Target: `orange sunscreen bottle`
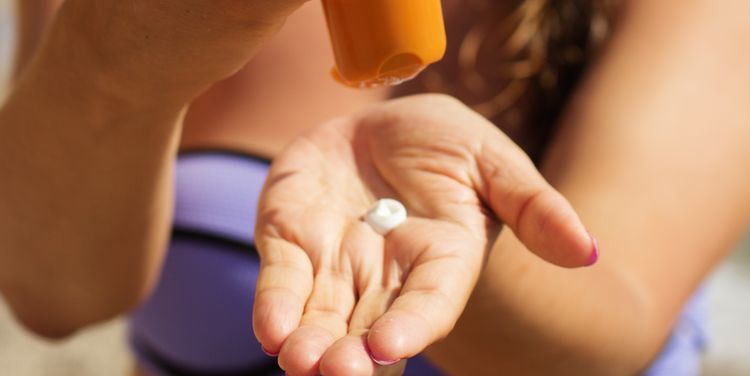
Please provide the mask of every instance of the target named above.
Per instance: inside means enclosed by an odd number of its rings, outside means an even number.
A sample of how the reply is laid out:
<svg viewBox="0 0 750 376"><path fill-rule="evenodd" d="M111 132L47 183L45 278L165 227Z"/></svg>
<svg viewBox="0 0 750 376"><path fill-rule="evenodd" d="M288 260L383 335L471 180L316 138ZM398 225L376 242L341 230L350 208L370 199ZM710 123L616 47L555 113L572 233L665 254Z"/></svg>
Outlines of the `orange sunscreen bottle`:
<svg viewBox="0 0 750 376"><path fill-rule="evenodd" d="M446 37L441 4L441 0L322 0L326 16L336 62L333 74L336 79L349 86L361 88L395 85L413 78L429 65L442 59L446 46Z"/></svg>

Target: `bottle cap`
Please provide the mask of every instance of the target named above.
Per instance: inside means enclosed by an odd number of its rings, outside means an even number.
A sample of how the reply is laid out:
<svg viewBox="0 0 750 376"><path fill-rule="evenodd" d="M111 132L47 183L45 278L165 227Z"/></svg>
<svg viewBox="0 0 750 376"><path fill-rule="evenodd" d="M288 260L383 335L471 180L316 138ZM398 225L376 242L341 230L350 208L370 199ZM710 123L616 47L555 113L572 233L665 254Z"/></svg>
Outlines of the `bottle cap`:
<svg viewBox="0 0 750 376"><path fill-rule="evenodd" d="M332 74L337 80L349 86L362 88L395 85L413 78L429 65L440 60L444 56L446 47L446 37L441 4L441 0L322 0L331 38L336 64Z"/></svg>

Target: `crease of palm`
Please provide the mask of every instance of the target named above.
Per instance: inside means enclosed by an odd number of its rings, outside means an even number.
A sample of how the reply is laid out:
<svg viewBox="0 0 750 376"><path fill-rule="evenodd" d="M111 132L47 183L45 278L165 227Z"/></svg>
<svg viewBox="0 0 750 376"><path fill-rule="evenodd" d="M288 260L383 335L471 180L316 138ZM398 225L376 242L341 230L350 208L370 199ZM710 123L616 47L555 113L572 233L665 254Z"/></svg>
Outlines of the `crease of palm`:
<svg viewBox="0 0 750 376"><path fill-rule="evenodd" d="M398 152L384 157L374 154L372 145L368 142L364 148L349 136L339 131L337 135L347 148L335 147L322 150L316 140L303 140L312 152L305 155L295 155L301 165L318 165L320 169L292 168L270 181L269 189L273 190L275 185L291 184L289 179L295 177L308 180L298 187L317 186L315 192L298 192L299 224L290 231L276 231L284 240L292 242L305 252L312 262L315 276L324 271L352 276L357 266L353 265L348 251L344 251L341 241L352 224L357 222L376 198L391 197L404 200L410 210L410 216L432 221L449 223L456 226L455 230L480 243L492 232L496 232L497 224L493 217L487 215L488 211L474 189L473 170L476 164L470 151L450 145L438 144L426 148L418 146L406 147L399 145ZM401 257L384 247L380 265L370 265L381 270L370 273L381 276L379 283L372 283L365 287L354 285L355 303L345 316L348 321L364 293L389 292L378 310L386 310L399 295L413 267L452 260L458 269L464 271L470 268L462 255L435 251L436 247L427 244L418 249L409 250ZM310 239L310 233L322 233L314 230L309 225L324 227L330 222L321 220L322 213L338 214L338 225L327 225L335 230L331 240ZM408 175L408 181L418 180L423 183L418 187L404 187L399 176ZM438 288L408 291L408 294L428 293L443 294ZM414 188L429 194L415 195L407 190ZM455 216L459 212L480 214L472 216ZM443 302L450 303L449 297L443 297ZM332 259L325 259L326 254Z"/></svg>

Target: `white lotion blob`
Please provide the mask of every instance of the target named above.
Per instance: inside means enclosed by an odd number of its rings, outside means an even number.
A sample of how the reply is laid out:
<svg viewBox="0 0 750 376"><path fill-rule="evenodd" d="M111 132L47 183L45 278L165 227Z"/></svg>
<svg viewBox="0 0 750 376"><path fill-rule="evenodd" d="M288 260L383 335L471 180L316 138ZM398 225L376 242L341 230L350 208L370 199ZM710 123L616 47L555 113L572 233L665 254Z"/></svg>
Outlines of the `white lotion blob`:
<svg viewBox="0 0 750 376"><path fill-rule="evenodd" d="M389 199L387 198L378 200L365 216L365 220L379 235L385 235L392 230L407 220L407 211L405 206L400 202L394 199Z"/></svg>

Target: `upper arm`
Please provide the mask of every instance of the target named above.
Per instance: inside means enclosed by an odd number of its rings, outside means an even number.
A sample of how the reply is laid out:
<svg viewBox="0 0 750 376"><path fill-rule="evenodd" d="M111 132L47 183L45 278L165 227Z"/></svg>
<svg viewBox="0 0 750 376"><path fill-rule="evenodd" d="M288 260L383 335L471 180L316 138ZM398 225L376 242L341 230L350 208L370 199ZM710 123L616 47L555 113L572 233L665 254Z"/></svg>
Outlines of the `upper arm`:
<svg viewBox="0 0 750 376"><path fill-rule="evenodd" d="M750 45L750 26L744 18L747 12L748 5L736 1L731 7L721 1L659 2L633 2L609 47L591 73L567 113L555 146L543 165L546 175L572 202L590 228L600 239L603 252L602 261L627 271L647 291L659 321L666 325L670 324L688 297L709 271L743 234L750 216L750 130L750 53L744 46Z"/></svg>
<svg viewBox="0 0 750 376"><path fill-rule="evenodd" d="M48 26L54 18L54 16L63 0L16 0L16 6L18 15L17 30L17 36L16 53L14 73L17 77L34 54Z"/></svg>

